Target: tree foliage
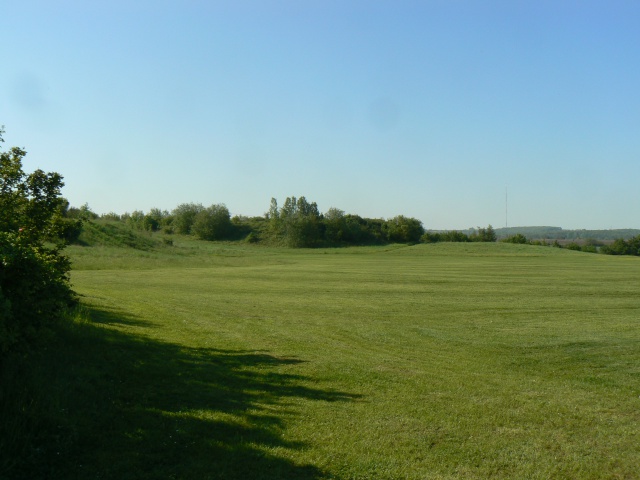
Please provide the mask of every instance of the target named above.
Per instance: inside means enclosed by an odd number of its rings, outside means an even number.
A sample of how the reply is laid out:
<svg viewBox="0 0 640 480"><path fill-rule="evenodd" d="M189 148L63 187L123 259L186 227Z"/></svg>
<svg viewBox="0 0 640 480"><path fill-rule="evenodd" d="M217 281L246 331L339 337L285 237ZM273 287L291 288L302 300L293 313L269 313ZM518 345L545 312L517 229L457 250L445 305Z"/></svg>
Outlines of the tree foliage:
<svg viewBox="0 0 640 480"><path fill-rule="evenodd" d="M172 212L173 221L172 226L175 232L179 234L191 234L193 225L194 225L197 214L204 210L203 204L185 203L177 206Z"/></svg>
<svg viewBox="0 0 640 480"><path fill-rule="evenodd" d="M419 242L421 237L424 233L424 229L420 220L399 215L386 221L384 225L384 231L388 241L396 243L415 243Z"/></svg>
<svg viewBox="0 0 640 480"><path fill-rule="evenodd" d="M269 221L270 229L273 235L286 245L292 247L312 247L320 245L324 239L324 226L322 222L322 217L315 202L308 202L304 196L297 198L294 196L286 198L282 207L278 209L276 200L272 199L269 211L267 215Z"/></svg>
<svg viewBox="0 0 640 480"><path fill-rule="evenodd" d="M8 151L0 151L0 352L4 353L15 344L35 334L41 326L60 318L73 300L73 294L69 282L70 261L62 253L69 224L64 221L65 202L60 193L63 183L61 174L55 173L46 173L39 169L28 175L22 170L22 161L27 152L15 146ZM0 128L0 141L3 132Z"/></svg>
<svg viewBox="0 0 640 480"><path fill-rule="evenodd" d="M529 243L527 237L520 233L516 233L518 234L512 235L501 240L501 242L506 243L521 244L525 244Z"/></svg>
<svg viewBox="0 0 640 480"><path fill-rule="evenodd" d="M493 227L489 224L486 228L482 227L478 227L475 233L469 236L470 241L485 242L494 242L498 239L495 231Z"/></svg>
<svg viewBox="0 0 640 480"><path fill-rule="evenodd" d="M387 236L384 230L385 221L380 219L368 219L352 214L346 214L341 210L332 207L324 216L325 238L329 245L362 245L381 244L387 242Z"/></svg>
<svg viewBox="0 0 640 480"><path fill-rule="evenodd" d="M224 204L216 204L202 210L196 214L191 230L199 238L205 240L220 240L228 238L231 234L233 229L229 211Z"/></svg>
<svg viewBox="0 0 640 480"><path fill-rule="evenodd" d="M435 232L426 232L421 238L421 243L453 242L467 242L471 241L469 236L463 232L452 230L453 231Z"/></svg>
<svg viewBox="0 0 640 480"><path fill-rule="evenodd" d="M485 228L479 226L476 230L472 228L470 234L455 230L438 232L427 232L422 235L420 241L424 243L451 242L495 242L497 239L497 234L491 225L489 225Z"/></svg>
<svg viewBox="0 0 640 480"><path fill-rule="evenodd" d="M604 253L614 255L625 255L640 256L640 235L634 237L627 240L621 239L617 239L610 245L601 247L601 251Z"/></svg>
<svg viewBox="0 0 640 480"><path fill-rule="evenodd" d="M330 208L324 215L320 213L316 203L310 202L303 196L298 198L292 196L285 199L283 205L279 209L277 200L272 198L269 210L265 215L271 235L276 238L279 242L291 247L306 247L377 244L383 244L388 242L407 243L418 243L424 231L422 224L419 220L401 215L387 220L363 218L357 215L347 214L342 210L335 208Z"/></svg>

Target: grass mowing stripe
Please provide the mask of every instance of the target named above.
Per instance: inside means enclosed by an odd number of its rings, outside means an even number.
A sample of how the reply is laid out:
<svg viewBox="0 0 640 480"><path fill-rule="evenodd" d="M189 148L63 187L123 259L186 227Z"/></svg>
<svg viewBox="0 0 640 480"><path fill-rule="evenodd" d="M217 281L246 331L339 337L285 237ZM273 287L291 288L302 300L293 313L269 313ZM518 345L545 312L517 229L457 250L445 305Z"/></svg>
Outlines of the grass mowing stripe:
<svg viewBox="0 0 640 480"><path fill-rule="evenodd" d="M192 439L201 455L232 444L236 457L254 461L256 468L236 471L237 462L192 457L212 469L221 464L228 475L252 474L252 478L279 478L261 468L255 452L262 452L278 469L308 478L578 478L634 477L640 454L638 443L640 379L638 343L640 263L636 259L607 257L543 248L502 245L419 245L414 247L300 251L243 248L209 245L196 254L159 258L138 257L134 262L146 269L120 269L121 261L94 260L84 251L86 269L74 271L72 280L88 306L106 312L102 327L117 334L137 337L203 356L182 365L186 376L221 351L281 360L257 364L252 362L230 373L266 379L245 392L251 400L248 410L231 409L196 400L210 388L234 390L233 375L189 386L189 399L173 391L174 400L167 403L162 388L173 376L163 379L160 357L151 362L158 365L157 377L146 382L153 398L141 401L134 392L130 402L143 404L151 433L166 418L179 423L184 416L204 426L223 422L229 430L245 432L242 442L208 430ZM154 446L172 457L172 446Z"/></svg>

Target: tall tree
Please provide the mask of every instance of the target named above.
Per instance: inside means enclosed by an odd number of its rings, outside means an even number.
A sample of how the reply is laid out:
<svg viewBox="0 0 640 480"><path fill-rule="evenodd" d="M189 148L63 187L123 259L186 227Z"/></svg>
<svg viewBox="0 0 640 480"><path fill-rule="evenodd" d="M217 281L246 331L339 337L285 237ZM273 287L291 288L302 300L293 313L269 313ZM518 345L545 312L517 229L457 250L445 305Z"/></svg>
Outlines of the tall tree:
<svg viewBox="0 0 640 480"><path fill-rule="evenodd" d="M308 202L304 196L297 198L293 196L286 198L282 207L278 212L276 199L272 199L269 215L272 232L285 244L292 247L310 247L317 246L322 241L323 231L322 217L315 202Z"/></svg>
<svg viewBox="0 0 640 480"><path fill-rule="evenodd" d="M424 233L424 229L420 220L399 215L386 221L384 226L384 230L386 233L389 241L400 243L417 243Z"/></svg>
<svg viewBox="0 0 640 480"><path fill-rule="evenodd" d="M70 261L60 252L64 246L65 224L62 217L65 210L65 202L61 195L62 176L56 172L46 173L39 169L28 175L22 170L22 161L27 152L15 146L8 151L0 151L0 354L35 332L42 325L60 318L74 298L69 281ZM0 128L0 142L4 130Z"/></svg>
<svg viewBox="0 0 640 480"><path fill-rule="evenodd" d="M336 208L331 208L324 214L325 238L331 243L342 243L347 235L347 223L345 217L345 212Z"/></svg>
<svg viewBox="0 0 640 480"><path fill-rule="evenodd" d="M192 233L192 228L197 214L204 210L203 204L187 203L178 205L172 212L173 218L172 224L177 234L178 233L187 235Z"/></svg>
<svg viewBox="0 0 640 480"><path fill-rule="evenodd" d="M220 240L230 237L233 227L230 217L230 212L224 204L217 204L209 207L201 211L196 215L192 228L192 232L201 239L208 240Z"/></svg>

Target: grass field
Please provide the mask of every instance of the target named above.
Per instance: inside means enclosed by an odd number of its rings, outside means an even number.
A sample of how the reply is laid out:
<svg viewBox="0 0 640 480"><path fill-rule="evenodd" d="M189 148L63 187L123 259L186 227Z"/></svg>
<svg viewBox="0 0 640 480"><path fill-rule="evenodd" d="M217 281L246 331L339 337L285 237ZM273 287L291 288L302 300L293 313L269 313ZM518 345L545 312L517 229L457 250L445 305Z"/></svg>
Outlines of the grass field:
<svg viewBox="0 0 640 480"><path fill-rule="evenodd" d="M64 347L43 371L55 387L63 415L51 414L60 431L57 451L43 451L34 461L50 478L413 479L440 478L640 478L640 259L606 256L540 247L498 244L445 244L316 250L289 250L182 240L151 252L113 247L71 247L74 287L81 296L86 321L78 323L63 336Z"/></svg>

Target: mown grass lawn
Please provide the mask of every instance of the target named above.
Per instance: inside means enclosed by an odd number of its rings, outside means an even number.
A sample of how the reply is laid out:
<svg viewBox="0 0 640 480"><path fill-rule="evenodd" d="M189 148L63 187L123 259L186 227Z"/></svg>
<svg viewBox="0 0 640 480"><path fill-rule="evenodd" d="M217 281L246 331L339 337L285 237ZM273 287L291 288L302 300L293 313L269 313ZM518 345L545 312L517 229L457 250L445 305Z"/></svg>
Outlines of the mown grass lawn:
<svg viewBox="0 0 640 480"><path fill-rule="evenodd" d="M537 247L496 244L445 244L323 250L291 250L179 241L159 252L73 247L70 252L76 263L71 279L91 320L77 328L66 349L64 374L54 372L68 391L69 422L60 429L73 439L63 444L62 458L49 463L50 472L73 478L327 478L350 479L501 478L639 478L640 457L640 260Z"/></svg>

